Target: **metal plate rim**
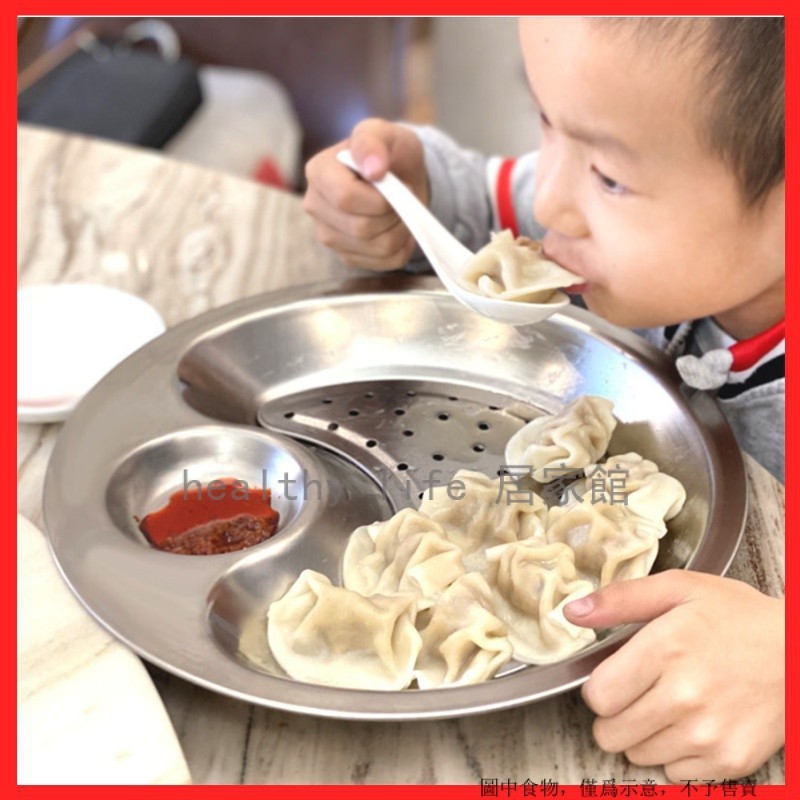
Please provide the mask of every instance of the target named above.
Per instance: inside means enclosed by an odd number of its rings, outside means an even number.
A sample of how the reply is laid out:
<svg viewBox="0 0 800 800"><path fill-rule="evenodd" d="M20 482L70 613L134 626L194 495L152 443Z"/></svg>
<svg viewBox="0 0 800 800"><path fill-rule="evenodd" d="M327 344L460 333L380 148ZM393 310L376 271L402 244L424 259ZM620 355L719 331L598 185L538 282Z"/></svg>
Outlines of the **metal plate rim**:
<svg viewBox="0 0 800 800"><path fill-rule="evenodd" d="M291 691L286 691L287 680L263 674L253 683L276 690L269 696L220 684L176 665L129 638L104 618L85 598L62 563L62 554L54 543L60 534L55 486L66 437L59 438L48 468L45 485L44 514L51 550L66 582L96 620L138 653L161 668L204 687L243 700L292 712L335 718L384 721L435 719L483 713L528 703L574 689L586 680L592 668L635 633L635 626L628 626L569 662L520 672L484 684L435 690L380 693L338 689L291 682ZM148 353L171 353L173 368L187 351L197 343L250 315L279 313L294 304L352 301L371 295L387 296L402 292L436 297L446 303L449 298L433 277L400 276L387 282L386 278L349 279L283 290L248 298L211 311L176 326L123 362L80 403L87 409L115 381ZM688 567L724 575L743 536L746 505L746 483L742 456L725 466L726 494L742 502L721 508L719 503L712 505L715 524L737 518L740 524L723 552L709 553L701 545ZM619 329L575 307L562 315L568 324L590 328L592 333L626 354L640 359L663 377L674 373L674 368L665 356L632 332ZM736 441L721 412L709 397L699 396L688 403L710 427L728 449ZM566 663L574 674L558 685L540 687L540 678ZM65 430L81 423L81 406L65 426ZM529 684L527 691L494 691L498 686L517 688L517 684ZM238 667L220 652L232 669ZM218 420L206 418L207 424L220 424Z"/></svg>

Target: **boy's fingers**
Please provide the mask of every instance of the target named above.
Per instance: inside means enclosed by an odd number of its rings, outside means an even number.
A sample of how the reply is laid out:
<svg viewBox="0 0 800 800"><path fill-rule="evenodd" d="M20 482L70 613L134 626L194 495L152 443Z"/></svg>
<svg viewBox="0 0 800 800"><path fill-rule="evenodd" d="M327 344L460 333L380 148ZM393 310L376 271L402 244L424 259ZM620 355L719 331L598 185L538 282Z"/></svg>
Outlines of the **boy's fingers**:
<svg viewBox="0 0 800 800"><path fill-rule="evenodd" d="M399 269L407 262L414 250L413 240L400 224L388 234L383 235L371 245L363 240L350 237L321 222L317 222L316 230L318 239L322 244L335 250L340 257L350 266L377 271L387 271Z"/></svg>
<svg viewBox="0 0 800 800"><path fill-rule="evenodd" d="M696 573L690 573L684 570L670 570L665 572L633 580L620 581L564 606L564 614L569 621L578 626L597 628L607 628L628 623L647 622L686 602L690 597L695 587Z"/></svg>
<svg viewBox="0 0 800 800"><path fill-rule="evenodd" d="M337 162L323 175L316 176L308 169L309 187L306 194L305 207L308 212L316 212L315 216L325 216L335 210L348 215L379 217L386 216L394 213L390 205L376 189L360 178L350 169Z"/></svg>
<svg viewBox="0 0 800 800"><path fill-rule="evenodd" d="M392 151L395 145L396 131L396 126L383 120L377 119L368 119L358 124L352 131L349 142L350 149L355 161L359 166L364 176L373 181L382 178L390 167Z"/></svg>
<svg viewBox="0 0 800 800"><path fill-rule="evenodd" d="M678 717L668 692L664 689L663 681L653 680L657 670L648 669L648 675L642 676L640 670L627 669L623 664L623 671L630 680L625 685L612 674L598 675L596 679L597 696L603 699L599 701L603 712L613 712L600 714L593 706L596 698L589 689L583 695L587 703L598 715L594 722L593 731L595 740L604 751L614 753L625 752L657 734L675 723ZM643 654L639 652L632 658L641 658ZM612 696L619 699L614 702Z"/></svg>
<svg viewBox="0 0 800 800"><path fill-rule="evenodd" d="M408 250L402 250L389 257L374 257L355 254L341 254L342 258L349 266L374 272L386 272L398 270L408 261L409 255Z"/></svg>
<svg viewBox="0 0 800 800"><path fill-rule="evenodd" d="M685 731L681 731L681 725L671 725L653 734L651 737L625 748L626 755L631 763L640 766L654 766L668 764L692 755L692 748Z"/></svg>
<svg viewBox="0 0 800 800"><path fill-rule="evenodd" d="M411 188L420 200L427 204L428 196L427 179L424 162L424 151L419 137L405 126L379 119L369 119L360 123L354 128L348 143L352 154L363 175L370 180L379 180L390 170Z"/></svg>
<svg viewBox="0 0 800 800"><path fill-rule="evenodd" d="M360 240L365 243L392 230L400 224L399 217L390 209L383 215L361 214L353 214L343 211L327 202L323 195L310 187L307 191L303 201L304 209L317 221L354 240Z"/></svg>
<svg viewBox="0 0 800 800"><path fill-rule="evenodd" d="M662 628L657 621L639 631L617 651L596 667L589 679L582 687L581 693L588 706L601 717L614 717L640 701L651 692L661 676L662 662L656 657Z"/></svg>

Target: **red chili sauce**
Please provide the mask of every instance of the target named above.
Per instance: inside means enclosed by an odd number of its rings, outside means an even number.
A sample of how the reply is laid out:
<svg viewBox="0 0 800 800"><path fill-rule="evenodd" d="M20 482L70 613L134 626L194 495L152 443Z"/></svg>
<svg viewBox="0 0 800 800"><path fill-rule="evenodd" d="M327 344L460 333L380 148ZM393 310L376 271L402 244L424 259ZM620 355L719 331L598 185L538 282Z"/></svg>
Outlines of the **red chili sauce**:
<svg viewBox="0 0 800 800"><path fill-rule="evenodd" d="M139 527L152 545L159 549L179 554L202 555L225 553L247 548L266 540L276 532L280 515L272 508L270 491L260 488L249 488L245 482L232 478L222 478L208 483L205 487L192 486L172 493L166 506L145 516Z"/></svg>

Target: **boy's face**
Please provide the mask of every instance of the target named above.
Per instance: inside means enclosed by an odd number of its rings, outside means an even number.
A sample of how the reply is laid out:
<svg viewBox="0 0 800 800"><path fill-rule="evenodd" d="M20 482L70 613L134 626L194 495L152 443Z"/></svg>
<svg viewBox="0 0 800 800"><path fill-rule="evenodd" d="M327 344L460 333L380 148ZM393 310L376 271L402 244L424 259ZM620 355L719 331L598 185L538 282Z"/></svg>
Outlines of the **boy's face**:
<svg viewBox="0 0 800 800"><path fill-rule="evenodd" d="M650 327L713 315L735 336L750 336L783 316L783 187L772 191L763 210L748 210L742 202L733 173L699 142L694 77L699 71L690 59L676 56L669 46L637 42L624 30L610 30L579 18L531 18L520 21L520 33L528 78L542 115L542 138L534 216L548 231L543 244L549 256L587 280L582 292L589 308L612 322L629 327Z"/></svg>

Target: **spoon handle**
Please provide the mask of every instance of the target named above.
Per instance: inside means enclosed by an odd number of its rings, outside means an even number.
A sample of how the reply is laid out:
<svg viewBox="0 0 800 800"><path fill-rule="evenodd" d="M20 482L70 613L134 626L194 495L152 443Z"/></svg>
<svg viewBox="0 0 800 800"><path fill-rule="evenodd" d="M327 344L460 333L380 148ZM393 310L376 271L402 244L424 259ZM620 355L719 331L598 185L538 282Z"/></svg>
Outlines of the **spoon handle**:
<svg viewBox="0 0 800 800"><path fill-rule="evenodd" d="M410 189L391 172L387 172L383 178L372 182L375 187L393 207L409 229L439 277L447 288L452 292L454 285L461 293L465 289L460 286L453 272L462 266L474 254L455 238L414 194ZM355 163L349 150L341 150L336 157L344 164L361 176L360 170Z"/></svg>

